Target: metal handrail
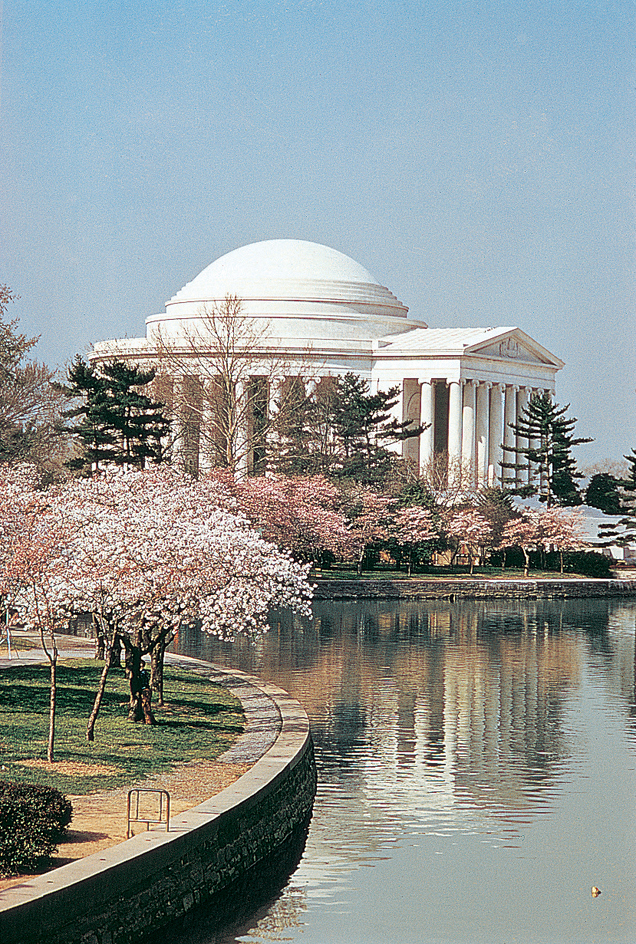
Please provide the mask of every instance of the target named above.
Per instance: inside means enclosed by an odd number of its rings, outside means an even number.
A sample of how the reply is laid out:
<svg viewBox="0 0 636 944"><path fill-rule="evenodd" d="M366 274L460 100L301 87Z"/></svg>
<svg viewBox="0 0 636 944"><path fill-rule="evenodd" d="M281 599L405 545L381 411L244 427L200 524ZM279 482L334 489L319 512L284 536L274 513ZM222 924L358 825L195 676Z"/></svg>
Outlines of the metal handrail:
<svg viewBox="0 0 636 944"><path fill-rule="evenodd" d="M131 824L138 822L146 824L146 830L148 831L151 824L155 825L159 825L165 822L166 832L169 832L170 810L170 795L168 791L161 789L139 788L134 788L128 791L127 812L127 838L131 838L132 834L131 829ZM140 815L139 805L140 801L140 794L155 794L159 799L158 814L158 818L149 818Z"/></svg>

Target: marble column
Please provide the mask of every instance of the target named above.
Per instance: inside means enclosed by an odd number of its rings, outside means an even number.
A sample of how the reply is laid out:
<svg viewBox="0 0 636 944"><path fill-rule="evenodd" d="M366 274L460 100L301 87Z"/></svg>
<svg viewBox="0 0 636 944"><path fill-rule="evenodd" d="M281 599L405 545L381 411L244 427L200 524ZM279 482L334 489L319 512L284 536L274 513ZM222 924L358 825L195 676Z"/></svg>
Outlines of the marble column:
<svg viewBox="0 0 636 944"><path fill-rule="evenodd" d="M278 377L269 381L268 386L268 397L267 410L268 424L267 441L266 448L274 450L280 440L279 418L278 414L284 412L283 407L285 397L286 379Z"/></svg>
<svg viewBox="0 0 636 944"><path fill-rule="evenodd" d="M476 396L477 381L469 380L464 382L463 395L462 438L462 448L461 455L463 471L471 485L475 483L475 430Z"/></svg>
<svg viewBox="0 0 636 944"><path fill-rule="evenodd" d="M248 394L244 382L238 381L235 386L234 395L234 416L233 427L234 441L233 446L237 473L243 476L248 475L249 449L249 441L248 418L246 409Z"/></svg>
<svg viewBox="0 0 636 944"><path fill-rule="evenodd" d="M478 486L486 485L488 473L489 445L490 417L490 409L489 398L491 383L483 382L477 387L476 396L476 449L477 471L477 482Z"/></svg>
<svg viewBox="0 0 636 944"><path fill-rule="evenodd" d="M504 425L504 462L513 464L518 460L513 448L516 446L516 435L512 426L517 422L517 397L518 387L513 385L506 385L505 390ZM515 473L514 469L502 469L502 485L505 487L513 487L515 484Z"/></svg>
<svg viewBox="0 0 636 944"><path fill-rule="evenodd" d="M184 380L183 375L178 375L173 377L173 406L172 437L173 441L172 448L172 460L176 465L181 465L183 461L184 447L184 433L185 421L183 400L184 402Z"/></svg>
<svg viewBox="0 0 636 944"><path fill-rule="evenodd" d="M201 378L202 394L201 421L199 440L199 469L203 472L210 471L216 464L215 446L216 418L215 400L218 395L218 388L216 383L209 379Z"/></svg>
<svg viewBox="0 0 636 944"><path fill-rule="evenodd" d="M524 412L529 402L531 392L531 388L527 387L520 387L517 398L517 423L524 420ZM530 482L529 468L517 470L516 479L516 485L518 488L526 485ZM518 449L526 449L528 446L528 441L525 437L516 436L516 445ZM527 459L519 454L517 459L524 464L528 464Z"/></svg>
<svg viewBox="0 0 636 944"><path fill-rule="evenodd" d="M458 484L457 480L461 478L462 425L462 387L461 382L451 381L449 385L448 452L448 468L449 484Z"/></svg>
<svg viewBox="0 0 636 944"><path fill-rule="evenodd" d="M490 398L490 418L488 460L488 486L493 487L500 483L501 471L503 432L503 400L504 384L494 384L491 389Z"/></svg>
<svg viewBox="0 0 636 944"><path fill-rule="evenodd" d="M434 427L434 390L432 381L422 381L420 385L420 424L426 426L420 437L420 471L429 467L433 459Z"/></svg>

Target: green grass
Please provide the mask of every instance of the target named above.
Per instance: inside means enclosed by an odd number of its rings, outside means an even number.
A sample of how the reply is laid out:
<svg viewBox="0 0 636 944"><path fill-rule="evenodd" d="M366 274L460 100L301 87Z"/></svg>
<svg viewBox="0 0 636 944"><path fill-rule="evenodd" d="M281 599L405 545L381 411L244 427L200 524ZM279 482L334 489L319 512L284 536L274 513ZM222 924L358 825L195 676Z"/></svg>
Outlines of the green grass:
<svg viewBox="0 0 636 944"><path fill-rule="evenodd" d="M85 765L105 765L112 769L107 773L93 773L89 767L67 776L46 765L39 767L24 766L19 762L45 758L48 735L49 665L17 666L0 670L0 767L0 778L52 786L64 793L83 794L124 785L192 760L213 759L220 755L244 729L244 718L239 700L225 690L194 674L166 665L164 688L165 708L153 707L158 725L148 726L127 721L128 685L122 669L111 669L92 745L86 741L86 727L103 664L93 660L68 660L58 664L55 761Z"/></svg>
<svg viewBox="0 0 636 944"><path fill-rule="evenodd" d="M359 578L355 568L337 567L319 569L311 572L310 577L336 580L345 579L382 579L399 580L420 579L443 580L460 578L509 579L520 579L524 577L523 568L509 568L503 569L499 566L476 566L471 576L469 566L445 567L431 567L424 571L413 571L410 579L405 568L403 571L380 566L375 567L371 570L364 570ZM572 573L561 574L557 571L547 571L531 569L527 579L558 579L576 576Z"/></svg>

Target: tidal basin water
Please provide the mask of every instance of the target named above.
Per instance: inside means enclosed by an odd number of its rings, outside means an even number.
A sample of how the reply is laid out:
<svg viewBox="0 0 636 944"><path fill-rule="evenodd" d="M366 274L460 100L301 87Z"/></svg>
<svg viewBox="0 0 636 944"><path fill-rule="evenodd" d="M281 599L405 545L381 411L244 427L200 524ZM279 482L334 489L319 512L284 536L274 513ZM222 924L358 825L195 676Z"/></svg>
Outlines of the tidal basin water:
<svg viewBox="0 0 636 944"><path fill-rule="evenodd" d="M252 646L240 641L228 646L191 630L177 641L179 651L244 670L279 684L302 703L311 718L320 785L304 854L290 878L224 930L206 926L204 915L195 929L178 933L170 942L206 944L297 942L304 944L518 944L595 944L636 942L636 745L635 648L636 602L591 600L546 602L364 603L316 603L311 623L276 614L269 633Z"/></svg>

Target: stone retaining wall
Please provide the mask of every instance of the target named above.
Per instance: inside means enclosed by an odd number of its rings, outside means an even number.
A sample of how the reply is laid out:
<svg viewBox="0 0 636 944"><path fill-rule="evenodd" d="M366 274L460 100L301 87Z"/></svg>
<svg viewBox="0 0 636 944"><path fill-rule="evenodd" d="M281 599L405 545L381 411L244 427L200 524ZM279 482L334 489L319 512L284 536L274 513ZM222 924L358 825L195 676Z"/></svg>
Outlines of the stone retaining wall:
<svg viewBox="0 0 636 944"><path fill-rule="evenodd" d="M288 840L310 817L316 786L316 770L307 715L298 703L280 689L233 672L240 693L248 686L275 706L276 728L272 745L245 775L225 790L171 821L169 832L154 829L101 852L15 886L0 894L0 942L11 944L138 944L231 884Z"/></svg>
<svg viewBox="0 0 636 944"><path fill-rule="evenodd" d="M401 580L376 578L331 580L319 577L315 582L314 600L380 599L441 600L470 599L503 599L507 598L538 599L620 597L636 597L636 580L574 578L570 579L468 579L437 579L415 578Z"/></svg>

